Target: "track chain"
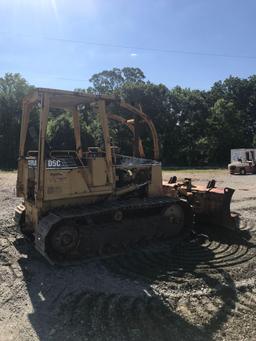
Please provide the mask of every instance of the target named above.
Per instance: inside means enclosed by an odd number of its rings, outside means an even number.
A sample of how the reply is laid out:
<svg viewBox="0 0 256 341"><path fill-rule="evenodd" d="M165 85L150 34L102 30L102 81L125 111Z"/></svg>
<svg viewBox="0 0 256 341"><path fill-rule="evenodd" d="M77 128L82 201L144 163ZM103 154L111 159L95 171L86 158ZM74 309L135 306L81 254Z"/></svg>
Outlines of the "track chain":
<svg viewBox="0 0 256 341"><path fill-rule="evenodd" d="M126 247L136 243L146 241L157 238L172 236L174 233L168 223L168 230L161 214L163 210L172 204L180 204L187 212L185 219L185 225L191 225L192 221L192 215L190 207L183 201L179 199L167 197L157 197L151 198L109 201L83 207L55 209L49 214L41 219L36 230L35 237L35 245L37 250L52 263L67 263L83 259L107 257L125 252ZM56 256L49 245L48 239L54 228L61 224L68 224L75 226L79 229L80 241L76 251L71 254L67 255ZM113 222L113 216L115 212L121 210L124 214L124 219L120 222Z"/></svg>

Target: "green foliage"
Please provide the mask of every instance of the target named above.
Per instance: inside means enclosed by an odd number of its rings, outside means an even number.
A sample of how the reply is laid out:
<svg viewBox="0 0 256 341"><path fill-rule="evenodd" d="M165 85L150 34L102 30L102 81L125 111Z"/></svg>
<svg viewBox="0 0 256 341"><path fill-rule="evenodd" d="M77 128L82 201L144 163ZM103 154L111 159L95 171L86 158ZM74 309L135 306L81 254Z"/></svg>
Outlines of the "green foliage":
<svg viewBox="0 0 256 341"><path fill-rule="evenodd" d="M67 112L63 112L56 116L51 113L50 115L50 119L47 126L47 140L48 144L51 149L64 150L75 150L75 142L74 135L73 122L71 113ZM85 110L81 110L80 120L81 138L81 142L84 150L91 146L100 146L103 144L102 135L100 124L95 114L89 111Z"/></svg>
<svg viewBox="0 0 256 341"><path fill-rule="evenodd" d="M244 135L244 128L241 124L242 120L242 114L236 107L233 101L227 101L224 99L217 100L212 109L212 115L209 117L208 122L211 129L209 132L209 141L211 142L213 149L215 153L219 154L223 161L227 158L220 152L223 151L223 146L225 146L225 152L229 149L238 147L242 145L246 138Z"/></svg>
<svg viewBox="0 0 256 341"><path fill-rule="evenodd" d="M98 118L94 112L92 112L90 108L86 108L82 110L81 111L80 121L81 133L81 142L84 150L87 150L88 147L97 146L103 146L103 139L101 126Z"/></svg>
<svg viewBox="0 0 256 341"><path fill-rule="evenodd" d="M126 67L122 69L116 68L111 69L113 70L106 71L106 70L99 73L95 74L89 79L93 86L88 89L89 92L94 92L102 94L109 94L116 93L116 94L120 93L121 88L126 84L133 83L143 83L145 78L143 72L138 68L132 68Z"/></svg>
<svg viewBox="0 0 256 341"><path fill-rule="evenodd" d="M209 91L193 90L177 86L170 90L164 84L154 84L146 80L142 71L138 68L125 67L121 69L117 68L106 70L92 76L90 80L92 86L87 89L79 89L75 91L81 91L119 95L130 103L136 106L141 105L143 111L149 115L155 124L159 137L162 163L166 165L185 166L196 166L225 165L229 162L230 148L256 147L256 75L243 79L232 76L223 81L216 82ZM31 87L19 74L6 74L0 81L0 168L11 168L16 166L18 149L22 98L27 94ZM56 149L74 149L74 133L70 113L52 109L47 130L47 137L49 146ZM101 146L103 142L101 128L96 116L89 107L83 107L81 111L80 119L82 144L85 151L87 147L95 145ZM113 143L121 147L121 152L131 154L132 150L132 135L128 128L122 126L116 122L111 122L111 135ZM147 158L152 156L152 144L148 129L145 127L140 130ZM31 114L32 120L30 124L38 130L39 125L37 108ZM119 114L120 108L114 105L107 109L113 113ZM123 111L124 116L128 117L127 112ZM27 143L31 145L30 137Z"/></svg>
<svg viewBox="0 0 256 341"><path fill-rule="evenodd" d="M19 135L21 119L21 110L22 100L24 96L28 93L31 88L27 82L20 74L16 74L6 73L4 77L0 78L0 168L5 169L10 169L16 167L18 154L19 140Z"/></svg>
<svg viewBox="0 0 256 341"><path fill-rule="evenodd" d="M54 118L53 118L48 122L47 131L47 141L50 147L51 147L58 150L64 149L62 150L74 150L75 148L74 138L74 134L72 134L72 118L70 114L68 113L63 113Z"/></svg>

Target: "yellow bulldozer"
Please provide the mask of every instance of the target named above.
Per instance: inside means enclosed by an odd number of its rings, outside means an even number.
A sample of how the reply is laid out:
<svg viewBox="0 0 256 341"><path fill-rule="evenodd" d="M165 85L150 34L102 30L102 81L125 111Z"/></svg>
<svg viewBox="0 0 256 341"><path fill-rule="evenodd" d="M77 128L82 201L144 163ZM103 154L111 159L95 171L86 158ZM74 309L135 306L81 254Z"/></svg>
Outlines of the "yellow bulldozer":
<svg viewBox="0 0 256 341"><path fill-rule="evenodd" d="M230 202L234 190L227 188L221 189L215 187L215 181L210 181L207 186L194 186L189 178L179 183L174 176L167 182L163 182L159 152L157 132L152 121L142 110L140 106L134 106L115 96L99 95L80 92L41 88L37 88L24 98L21 125L17 185L17 196L25 198L23 202L15 208L15 221L22 233L33 240L37 250L52 263L62 263L83 259L108 256L124 252L129 246L156 240L171 238L186 230L192 229L194 223L209 223L237 229L238 218L230 212ZM50 109L59 113L66 111L72 114L75 146L74 150L48 149L46 138L47 125ZM84 148L81 143L80 109L88 105L99 121L103 139L102 145ZM133 155L129 156L121 154L118 147L111 144L109 124L110 119L128 127L133 135ZM31 113L34 107L40 107L40 123L36 150L25 150ZM141 125L146 125L151 134L153 153L152 159L146 159L140 132ZM113 103L119 114L113 114Z"/></svg>

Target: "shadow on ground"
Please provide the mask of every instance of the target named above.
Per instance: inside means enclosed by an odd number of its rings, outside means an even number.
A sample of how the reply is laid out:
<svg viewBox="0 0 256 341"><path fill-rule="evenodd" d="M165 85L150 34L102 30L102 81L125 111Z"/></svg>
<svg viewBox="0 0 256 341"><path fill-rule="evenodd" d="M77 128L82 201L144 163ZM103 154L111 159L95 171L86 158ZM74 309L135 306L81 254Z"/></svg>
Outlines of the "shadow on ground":
<svg viewBox="0 0 256 341"><path fill-rule="evenodd" d="M233 234L224 235L219 231L208 237L194 235L192 238L159 244L142 250L133 250L125 255L81 265L66 267L52 267L23 239L16 240L15 246L23 256L19 261L34 310L28 317L40 340L44 341L49 340L133 340L210 340L231 315L238 300L234 281L229 272L229 266L238 265L248 260L252 245L243 237L238 237Z"/></svg>

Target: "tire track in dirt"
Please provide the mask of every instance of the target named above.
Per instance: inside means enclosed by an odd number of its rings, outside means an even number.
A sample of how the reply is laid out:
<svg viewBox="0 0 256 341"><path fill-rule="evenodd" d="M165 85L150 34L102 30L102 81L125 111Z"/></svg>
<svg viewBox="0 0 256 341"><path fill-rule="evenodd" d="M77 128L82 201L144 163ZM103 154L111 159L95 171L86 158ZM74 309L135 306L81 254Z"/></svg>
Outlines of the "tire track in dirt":
<svg viewBox="0 0 256 341"><path fill-rule="evenodd" d="M69 312L66 318L66 326L73 336L78 338L80 334L91 340L169 340L172 334L172 339L185 340L200 340L211 339L216 332L229 320L243 319L247 317L254 318L256 302L255 295L255 270L251 263L256 257L255 243L251 240L242 239L236 233L219 231L222 238L214 240L210 234L208 238L199 236L189 240L179 240L163 243L141 250L134 250L126 255L107 259L102 262L109 272L123 280L134 280L141 284L142 295L136 296L127 296L123 294L86 292L75 298L74 292L66 297L66 302L61 309L62 313L72 307L72 320L68 321Z"/></svg>
<svg viewBox="0 0 256 341"><path fill-rule="evenodd" d="M90 293L92 295L84 294L88 301L90 298L90 305L86 300L82 299L83 304L77 304L74 314L74 319L71 321L67 321L66 327L69 328L71 334L75 337L79 337L79 335L83 335L84 339L93 340L147 340L151 341L160 340L170 340L170 334L174 340L181 336L180 327L183 331L183 337L178 339L183 340L191 334L191 328L190 324L180 318L170 309L169 305L161 300L157 297L129 297L112 294L110 295L104 293L98 294ZM195 332L200 340L205 334L196 328ZM68 308L70 303L68 300L66 305L62 307L62 311ZM82 310L84 306L92 308L86 311ZM78 325L82 318L86 323L80 323L78 332ZM58 334L58 339L62 334Z"/></svg>

